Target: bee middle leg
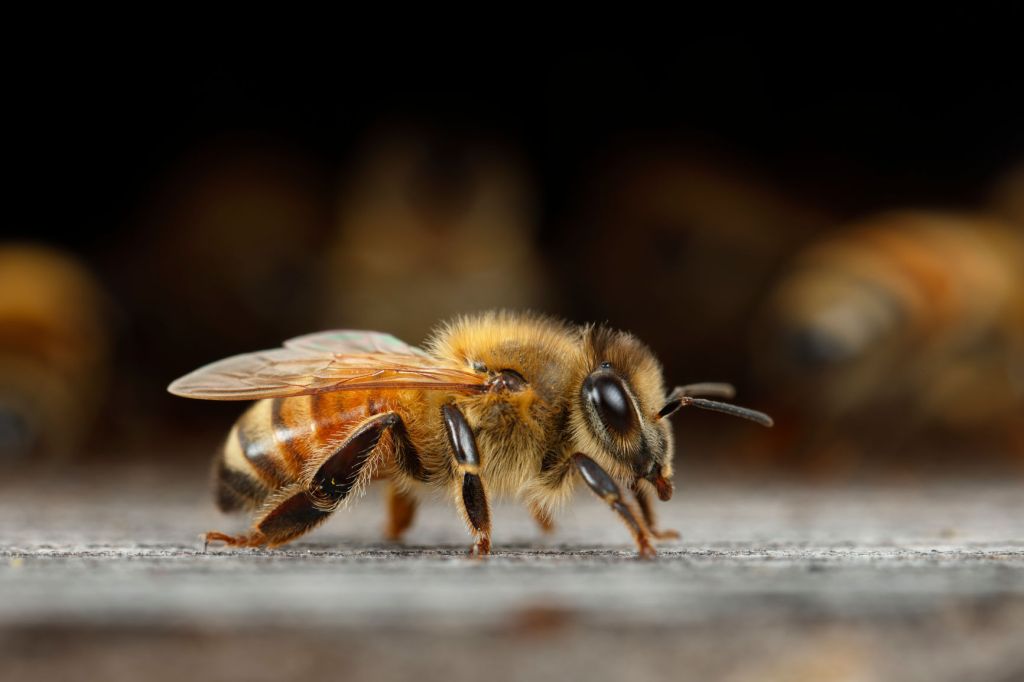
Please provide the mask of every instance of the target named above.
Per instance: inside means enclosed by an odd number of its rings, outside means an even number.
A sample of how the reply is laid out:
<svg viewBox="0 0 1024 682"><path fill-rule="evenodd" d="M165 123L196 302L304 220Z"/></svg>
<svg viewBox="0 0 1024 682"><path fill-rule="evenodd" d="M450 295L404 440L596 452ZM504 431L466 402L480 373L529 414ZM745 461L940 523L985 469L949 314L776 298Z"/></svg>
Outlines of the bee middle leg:
<svg viewBox="0 0 1024 682"><path fill-rule="evenodd" d="M369 418L356 428L337 449L323 461L310 481L292 484L277 494L249 533L236 537L217 532L206 533L206 542L223 542L230 546L243 547L278 546L299 537L323 522L352 491L365 482L366 466L375 450L383 433L400 422L401 418L396 413L383 413Z"/></svg>
<svg viewBox="0 0 1024 682"><path fill-rule="evenodd" d="M490 511L483 484L480 477L481 463L474 436L462 413L456 406L448 404L442 407L442 414L445 424L449 442L455 459L457 470L462 474L461 497L461 508L465 519L476 539L470 553L481 557L489 554L491 546L490 536L491 532Z"/></svg>
<svg viewBox="0 0 1024 682"><path fill-rule="evenodd" d="M389 516L386 534L387 540L398 541L413 522L417 504L416 499L393 481L389 481L388 502Z"/></svg>

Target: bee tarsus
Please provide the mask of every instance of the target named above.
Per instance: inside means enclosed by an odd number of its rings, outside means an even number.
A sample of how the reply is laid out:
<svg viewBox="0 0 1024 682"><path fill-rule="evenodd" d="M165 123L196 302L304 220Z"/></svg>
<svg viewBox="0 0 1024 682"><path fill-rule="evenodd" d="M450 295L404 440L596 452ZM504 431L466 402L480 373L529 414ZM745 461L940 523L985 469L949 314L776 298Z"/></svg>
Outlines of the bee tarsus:
<svg viewBox="0 0 1024 682"><path fill-rule="evenodd" d="M632 490L639 506L642 518L650 533L655 538L661 540L675 540L680 538L679 532L674 530L669 529L661 530L657 529L656 518L653 509L649 492L642 480L638 479L633 485Z"/></svg>

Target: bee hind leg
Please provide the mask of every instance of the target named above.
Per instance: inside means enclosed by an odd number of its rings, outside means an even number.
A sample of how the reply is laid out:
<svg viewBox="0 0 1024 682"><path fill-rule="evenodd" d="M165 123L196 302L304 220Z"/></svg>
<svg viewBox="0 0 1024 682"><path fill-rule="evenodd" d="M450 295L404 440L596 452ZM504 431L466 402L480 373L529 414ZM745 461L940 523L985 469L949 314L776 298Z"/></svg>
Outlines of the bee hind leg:
<svg viewBox="0 0 1024 682"><path fill-rule="evenodd" d="M221 542L230 547L253 548L266 546L271 548L288 542L302 535L320 524L332 513L333 509L325 508L316 501L301 484L295 484L285 489L278 499L278 503L271 507L258 519L249 533L234 536L214 531L205 534L205 543Z"/></svg>
<svg viewBox="0 0 1024 682"><path fill-rule="evenodd" d="M234 536L213 532L206 534L206 542L217 541L238 547L275 547L295 539L311 530L327 519L342 501L365 482L367 470L366 466L376 449L381 435L389 428L401 422L400 417L394 413L383 413L369 418L357 427L336 450L324 459L308 484L300 482L290 485L279 492L256 522L253 529L246 535Z"/></svg>
<svg viewBox="0 0 1024 682"><path fill-rule="evenodd" d="M230 547L258 547L265 543L259 537L252 534L234 536L215 531L211 531L204 534L204 553L211 543L222 543Z"/></svg>

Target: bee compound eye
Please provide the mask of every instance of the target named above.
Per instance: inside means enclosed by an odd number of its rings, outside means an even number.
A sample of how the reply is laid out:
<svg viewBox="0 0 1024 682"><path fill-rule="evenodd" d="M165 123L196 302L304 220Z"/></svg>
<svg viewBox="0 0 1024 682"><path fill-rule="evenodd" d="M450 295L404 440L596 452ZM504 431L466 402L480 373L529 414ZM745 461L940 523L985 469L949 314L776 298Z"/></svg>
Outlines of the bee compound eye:
<svg viewBox="0 0 1024 682"><path fill-rule="evenodd" d="M621 379L613 375L605 373L590 374L584 383L583 391L585 396L595 408L603 423L607 428L621 434L627 433L634 428L636 421L636 416L631 402Z"/></svg>

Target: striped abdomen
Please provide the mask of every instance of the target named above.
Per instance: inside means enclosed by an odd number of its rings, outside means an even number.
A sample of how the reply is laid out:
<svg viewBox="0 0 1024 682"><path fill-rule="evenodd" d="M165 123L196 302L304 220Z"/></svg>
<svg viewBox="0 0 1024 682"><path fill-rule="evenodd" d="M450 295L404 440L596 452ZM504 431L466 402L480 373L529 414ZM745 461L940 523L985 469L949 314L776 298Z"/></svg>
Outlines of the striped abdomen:
<svg viewBox="0 0 1024 682"><path fill-rule="evenodd" d="M348 432L368 417L391 409L391 401L375 393L360 391L345 391L303 396L262 400L255 403L241 416L232 429L216 463L216 501L223 511L253 508L261 504L269 494L300 479L309 461L323 455L326 449L337 445Z"/></svg>

